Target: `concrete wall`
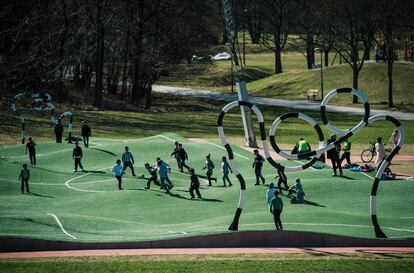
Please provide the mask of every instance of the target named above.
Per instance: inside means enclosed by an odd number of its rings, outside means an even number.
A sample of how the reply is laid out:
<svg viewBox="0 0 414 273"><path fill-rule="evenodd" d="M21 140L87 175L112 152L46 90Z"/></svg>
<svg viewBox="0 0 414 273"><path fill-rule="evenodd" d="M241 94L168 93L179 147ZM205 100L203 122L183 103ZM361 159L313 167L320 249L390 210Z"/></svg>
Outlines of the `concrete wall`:
<svg viewBox="0 0 414 273"><path fill-rule="evenodd" d="M61 250L102 249L121 249L144 248L203 248L226 247L414 247L414 239L397 240L383 239L367 239L311 232L289 231L244 231L239 232L230 232L218 234L152 241L109 243L88 243L72 241L55 241L35 239L11 237L0 237L0 252L30 251Z"/></svg>

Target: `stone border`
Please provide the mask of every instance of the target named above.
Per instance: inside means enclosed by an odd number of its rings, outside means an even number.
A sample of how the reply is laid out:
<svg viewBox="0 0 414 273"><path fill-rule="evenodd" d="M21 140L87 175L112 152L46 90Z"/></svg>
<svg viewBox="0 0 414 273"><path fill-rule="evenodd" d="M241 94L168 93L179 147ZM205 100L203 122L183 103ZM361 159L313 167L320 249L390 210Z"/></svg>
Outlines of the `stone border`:
<svg viewBox="0 0 414 273"><path fill-rule="evenodd" d="M395 240L385 239L372 239L343 236L322 233L295 231L240 231L238 232L232 232L199 236L186 237L162 240L129 242L108 242L96 243L80 242L56 241L37 239L13 237L0 237L0 252L40 251L63 250L109 249L134 249L157 248L201 248L262 247L414 247L414 239Z"/></svg>

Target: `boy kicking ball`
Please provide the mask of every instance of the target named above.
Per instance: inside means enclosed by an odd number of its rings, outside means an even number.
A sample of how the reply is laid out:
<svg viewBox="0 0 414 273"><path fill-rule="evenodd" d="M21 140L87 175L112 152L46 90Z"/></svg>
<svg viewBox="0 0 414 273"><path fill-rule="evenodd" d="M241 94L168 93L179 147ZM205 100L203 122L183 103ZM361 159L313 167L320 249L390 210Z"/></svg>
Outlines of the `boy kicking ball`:
<svg viewBox="0 0 414 273"><path fill-rule="evenodd" d="M154 182L154 184L159 186L161 185L157 180L157 169L154 167L150 166L150 164L149 163L145 163L144 167L148 170L150 177L148 178L147 185L145 188L146 189L150 189L150 186L151 182Z"/></svg>

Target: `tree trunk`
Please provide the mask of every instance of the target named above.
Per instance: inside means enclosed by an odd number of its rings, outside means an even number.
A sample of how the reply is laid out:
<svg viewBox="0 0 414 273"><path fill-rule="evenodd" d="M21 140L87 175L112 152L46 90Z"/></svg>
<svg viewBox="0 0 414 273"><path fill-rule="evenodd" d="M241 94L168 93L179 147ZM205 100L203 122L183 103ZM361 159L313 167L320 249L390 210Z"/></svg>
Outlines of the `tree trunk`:
<svg viewBox="0 0 414 273"><path fill-rule="evenodd" d="M151 109L152 105L152 86L150 85L146 88L145 92L146 90L145 95L146 93L145 100L145 109Z"/></svg>
<svg viewBox="0 0 414 273"><path fill-rule="evenodd" d="M64 69L65 65L64 58L64 49L66 41L67 30L69 22L68 21L67 13L66 8L66 4L65 0L62 0L62 7L64 18L64 25L63 32L61 35L59 53L60 61L61 63L59 69L59 78L60 76L59 83L59 97L63 98L64 100L67 96L64 86Z"/></svg>
<svg viewBox="0 0 414 273"><path fill-rule="evenodd" d="M128 66L129 62L128 61L129 50L130 35L130 31L132 20L132 16L131 1L128 1L128 4L127 8L129 8L129 15L127 23L127 30L125 39L125 43L123 55L123 59L122 78L122 88L121 95L122 99L125 99L127 91L128 71Z"/></svg>
<svg viewBox="0 0 414 273"><path fill-rule="evenodd" d="M392 15L388 15L386 19L386 23L385 34L387 49L388 58L387 63L388 87L388 107L391 108L394 106L393 103L393 65L395 56L394 51L393 29L393 20Z"/></svg>
<svg viewBox="0 0 414 273"><path fill-rule="evenodd" d="M274 35L274 40L275 46L274 50L275 64L275 74L279 74L283 72L282 70L281 53L281 36L280 32L276 32Z"/></svg>
<svg viewBox="0 0 414 273"><path fill-rule="evenodd" d="M325 50L324 53L324 61L325 65L323 66L328 67L329 65L329 50Z"/></svg>
<svg viewBox="0 0 414 273"><path fill-rule="evenodd" d="M354 89L358 89L359 73L358 67L356 64L353 68L353 87ZM353 96L353 100L352 102L353 104L358 103L358 97L354 95Z"/></svg>
<svg viewBox="0 0 414 273"><path fill-rule="evenodd" d="M393 61L389 60L392 58L389 58L388 61L387 65L388 83L388 107L391 108L394 106L393 103Z"/></svg>
<svg viewBox="0 0 414 273"><path fill-rule="evenodd" d="M306 54L307 60L307 67L308 69L312 69L314 64L315 64L314 46L313 39L313 35L309 33L308 33L306 37L306 44L307 56Z"/></svg>
<svg viewBox="0 0 414 273"><path fill-rule="evenodd" d="M133 78L132 95L131 100L132 98L132 104L139 107L141 95L139 94L142 92L140 84L141 82L142 57L143 37L143 1L139 1L137 9L138 15L136 27L134 32L135 32L134 36L135 46L133 59L134 73Z"/></svg>
<svg viewBox="0 0 414 273"><path fill-rule="evenodd" d="M97 0L97 19L96 47L97 45L96 54L96 71L95 92L94 101L93 105L96 107L100 107L102 103L103 76L104 58L104 30L102 14L102 7L103 5L102 0Z"/></svg>

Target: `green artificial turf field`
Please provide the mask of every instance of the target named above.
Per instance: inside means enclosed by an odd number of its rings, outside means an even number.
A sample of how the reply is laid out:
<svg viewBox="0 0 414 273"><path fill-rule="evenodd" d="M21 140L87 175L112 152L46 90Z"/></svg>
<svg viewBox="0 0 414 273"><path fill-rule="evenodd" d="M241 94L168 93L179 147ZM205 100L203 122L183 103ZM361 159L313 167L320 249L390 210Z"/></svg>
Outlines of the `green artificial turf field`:
<svg viewBox="0 0 414 273"><path fill-rule="evenodd" d="M204 143L192 142L177 135L167 133L147 138L125 141L121 140L92 138L90 148L84 150L83 164L88 173L73 173L72 144L37 143L37 167L29 167L31 172L30 187L32 194L21 194L18 177L22 163L29 162L23 145L3 145L0 150L0 235L84 242L139 241L226 232L233 218L238 200L240 187L234 175L229 176L235 186L222 188L220 169L220 157L227 154L219 143ZM285 229L321 232L371 238L375 237L370 219L369 202L373 173L366 175L345 170L346 178L332 177L330 167L319 170L310 169L304 172L287 173L290 186L296 177L301 177L308 203L301 205L290 204L288 197L283 197L285 206L282 216ZM411 195L414 191L414 180L381 182L378 193L378 219L385 233L391 238L414 238L414 206ZM265 198L266 186L254 186L254 172L251 166L253 155L239 147L233 147L237 164L247 183L246 203L240 221L239 230L274 230L273 218L269 212ZM128 168L123 183L124 190L118 190L116 181L110 169L121 155L126 144L135 157L136 173L148 175L143 166L146 161L153 164L158 156L166 160L173 169L170 177L175 186L170 195L156 187L152 185L150 190L145 190L146 180L132 177ZM188 164L196 169L197 174L203 174L204 156L210 152L216 167L214 175L219 182L208 188L205 180L201 180L202 200L191 200L188 189L190 183L188 174L177 172L175 160L170 156L175 140L182 142L189 155ZM265 163L264 172L267 182L274 181L275 170Z"/></svg>

